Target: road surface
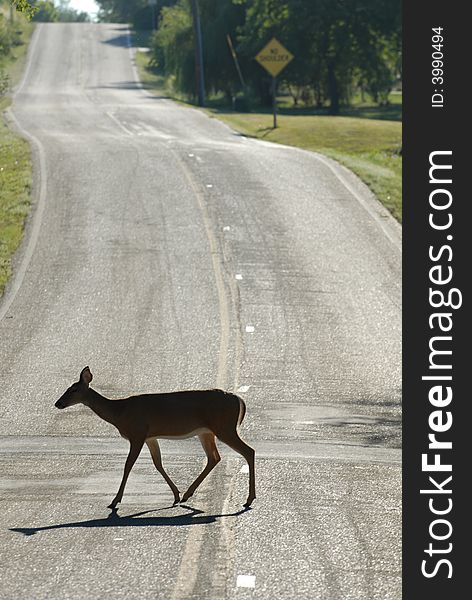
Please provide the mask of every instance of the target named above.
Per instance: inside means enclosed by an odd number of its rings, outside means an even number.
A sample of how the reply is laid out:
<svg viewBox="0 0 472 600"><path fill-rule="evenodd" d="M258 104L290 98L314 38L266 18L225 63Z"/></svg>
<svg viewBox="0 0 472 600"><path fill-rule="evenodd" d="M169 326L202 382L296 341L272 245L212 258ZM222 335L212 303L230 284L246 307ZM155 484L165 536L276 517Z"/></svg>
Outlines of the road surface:
<svg viewBox="0 0 472 600"><path fill-rule="evenodd" d="M399 599L401 530L400 425L401 340L400 229L352 174L321 156L243 137L203 113L145 93L137 81L127 28L108 24L38 24L25 75L15 97L11 120L33 144L35 163L35 205L15 267L16 274L0 306L0 343L1 598L68 599L100 598L153 599ZM58 412L52 405L88 364L94 375L93 387L109 397L190 388L222 387L241 394L249 406L241 436L257 450L257 499L250 511L242 511L248 479L243 458L219 444L224 458L185 507L171 507L172 495L144 450L133 471L117 516L105 508L117 491L128 446L113 428L82 406ZM162 441L164 465L182 491L205 463L197 440Z"/></svg>

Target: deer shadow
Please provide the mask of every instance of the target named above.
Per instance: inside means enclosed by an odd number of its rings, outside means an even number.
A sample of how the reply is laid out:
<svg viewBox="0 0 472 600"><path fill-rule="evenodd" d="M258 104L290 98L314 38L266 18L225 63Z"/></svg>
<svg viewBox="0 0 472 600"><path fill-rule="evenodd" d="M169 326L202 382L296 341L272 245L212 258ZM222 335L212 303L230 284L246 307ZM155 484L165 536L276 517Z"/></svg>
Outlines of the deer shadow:
<svg viewBox="0 0 472 600"><path fill-rule="evenodd" d="M148 510L121 517L118 513L118 509L112 509L108 517L81 521L61 523L39 527L33 527L27 528L21 527L9 528L10 531L21 533L26 536L30 536L42 531L75 528L131 527L169 527L210 524L216 522L220 519L228 517L236 517L250 510L250 507L246 507L235 512L223 514L214 514L206 515L203 510L196 509L186 505L179 505L189 512L180 515L166 516L148 516L151 514L171 508L175 508L175 506Z"/></svg>

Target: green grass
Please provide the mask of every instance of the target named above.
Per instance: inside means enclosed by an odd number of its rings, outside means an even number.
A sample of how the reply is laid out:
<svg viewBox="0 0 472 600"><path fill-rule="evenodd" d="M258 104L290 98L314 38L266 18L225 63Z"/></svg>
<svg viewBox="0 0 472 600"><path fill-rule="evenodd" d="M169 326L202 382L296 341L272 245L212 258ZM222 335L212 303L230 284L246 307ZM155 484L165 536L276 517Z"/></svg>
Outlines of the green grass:
<svg viewBox="0 0 472 600"><path fill-rule="evenodd" d="M8 128L3 113L12 101L6 96L0 99L0 297L3 293L7 282L12 272L11 260L22 239L25 221L31 205L32 169L31 154L29 144ZM12 55L4 59L2 67L9 75L13 86L19 81L26 57L27 43L32 31L32 25L18 17L17 27L22 29L22 38L23 44L14 48Z"/></svg>
<svg viewBox="0 0 472 600"><path fill-rule="evenodd" d="M31 199L32 170L30 149L28 143L9 130L2 119L0 123L0 296L2 295L7 281L11 274L11 258L21 241L23 233L24 223L29 211Z"/></svg>
<svg viewBox="0 0 472 600"><path fill-rule="evenodd" d="M237 113L223 107L220 98L210 98L205 111L211 116L221 120L245 135L322 153L343 164L359 176L397 220L402 221L402 159L401 155L402 133L401 115L402 111L401 93L391 93L388 106L380 107L355 97L353 106L343 108L341 116L329 116L327 110L301 106L295 107L290 97L286 95L279 97L278 129L272 129L273 118L270 109L256 109L250 113ZM160 96L169 96L181 103L184 99L173 93L162 76L149 67L149 53L136 52L136 61L140 77L144 87ZM139 32L135 34L135 46L146 47L149 39Z"/></svg>

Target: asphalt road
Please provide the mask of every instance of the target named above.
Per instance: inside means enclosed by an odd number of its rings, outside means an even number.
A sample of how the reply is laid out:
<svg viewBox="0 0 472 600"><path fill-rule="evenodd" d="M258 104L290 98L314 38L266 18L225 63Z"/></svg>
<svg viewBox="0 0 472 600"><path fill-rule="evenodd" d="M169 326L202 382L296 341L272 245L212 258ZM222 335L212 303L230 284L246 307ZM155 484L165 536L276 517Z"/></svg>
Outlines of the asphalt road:
<svg viewBox="0 0 472 600"><path fill-rule="evenodd" d="M35 205L15 267L15 276L0 306L0 503L1 598L66 599L110 597L132 599L399 599L401 595L401 535L400 420L401 348L400 229L353 175L319 155L244 138L205 114L147 94L137 83L127 29L120 25L46 24L37 26L25 77L14 99L11 120L32 141L35 158ZM249 409L240 434L256 450L257 498L251 510L242 512L248 484L242 457L219 445L224 458L185 507L171 507L172 496L144 450L133 471L117 516L105 508L116 493L128 447L115 430L82 406L58 412L52 404L89 364L97 391L114 398L136 393L219 386L241 394ZM205 463L197 440L163 441L164 465L182 490Z"/></svg>

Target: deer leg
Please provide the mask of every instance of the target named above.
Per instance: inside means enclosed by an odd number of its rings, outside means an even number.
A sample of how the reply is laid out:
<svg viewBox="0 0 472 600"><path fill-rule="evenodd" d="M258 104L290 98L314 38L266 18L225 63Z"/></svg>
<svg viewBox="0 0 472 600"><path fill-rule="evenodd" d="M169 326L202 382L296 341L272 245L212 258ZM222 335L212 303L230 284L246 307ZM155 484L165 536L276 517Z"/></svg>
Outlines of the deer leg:
<svg viewBox="0 0 472 600"><path fill-rule="evenodd" d="M232 431L230 432L216 435L219 439L245 458L249 467L249 494L244 506L248 508L256 497L255 488L255 450L249 446L241 439L236 431Z"/></svg>
<svg viewBox="0 0 472 600"><path fill-rule="evenodd" d="M215 443L215 436L211 433L203 433L198 436L207 457L207 464L201 473L189 487L183 496L181 501L185 502L188 498L192 496L197 488L221 459Z"/></svg>
<svg viewBox="0 0 472 600"><path fill-rule="evenodd" d="M155 466L158 471L163 477L171 489L174 495L174 504L178 503L180 499L180 495L179 491L174 483L170 478L164 469L162 463L160 448L158 443L156 439L152 438L145 440L148 447Z"/></svg>
<svg viewBox="0 0 472 600"><path fill-rule="evenodd" d="M130 441L130 450L125 464L123 477L117 494L113 501L107 508L115 509L117 504L121 502L123 494L129 474L140 453L142 448L144 444L144 440L140 440L136 442Z"/></svg>

